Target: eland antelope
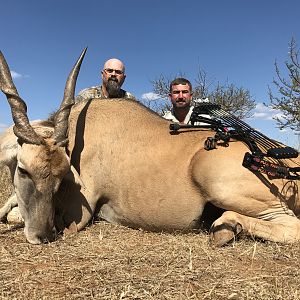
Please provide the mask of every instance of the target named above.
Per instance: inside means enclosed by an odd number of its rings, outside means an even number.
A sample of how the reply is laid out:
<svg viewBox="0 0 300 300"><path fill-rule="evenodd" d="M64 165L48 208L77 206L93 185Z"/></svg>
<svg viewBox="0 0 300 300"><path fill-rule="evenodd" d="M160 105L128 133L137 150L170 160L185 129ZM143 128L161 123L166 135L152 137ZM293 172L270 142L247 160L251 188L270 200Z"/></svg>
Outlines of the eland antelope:
<svg viewBox="0 0 300 300"><path fill-rule="evenodd" d="M2 54L0 58L1 89L6 96L11 107L14 122L15 146L14 158L10 160L14 177L15 198L25 223L24 231L28 242L36 244L55 239L54 227L61 231L65 228L72 227L79 231L85 227L95 214L109 222L147 230L160 231L189 230L198 229L204 207L208 203L225 210L221 217L215 220L210 231L210 239L213 245L221 246L230 241L241 232L268 240L285 243L300 241L300 221L297 217L300 211L299 180L271 179L266 175L252 172L242 166L244 153L248 151L247 146L240 141L230 141L230 147L219 146L217 150L209 151L204 150L204 141L214 133L208 129L192 129L172 135L169 130L169 122L136 101L121 99L96 99L74 103L75 86L81 63L85 54L84 50L69 75L64 92L64 97L51 130L39 130L28 121L25 102L20 98L10 75L9 68ZM290 164L299 167L300 159L294 159Z"/></svg>

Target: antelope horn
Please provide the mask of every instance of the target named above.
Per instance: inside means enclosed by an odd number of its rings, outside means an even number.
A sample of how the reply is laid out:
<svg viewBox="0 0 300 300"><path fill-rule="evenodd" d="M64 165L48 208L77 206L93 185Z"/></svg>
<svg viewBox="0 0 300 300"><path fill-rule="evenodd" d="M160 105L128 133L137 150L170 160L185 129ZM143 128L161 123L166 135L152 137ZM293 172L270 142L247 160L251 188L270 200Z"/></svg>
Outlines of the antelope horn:
<svg viewBox="0 0 300 300"><path fill-rule="evenodd" d="M56 143L61 146L65 146L68 140L67 138L68 124L68 120L71 109L75 102L74 98L75 96L75 90L77 78L80 70L81 64L85 55L87 48L85 48L82 52L80 56L74 66L69 75L65 86L64 95L62 102L59 109L56 114L54 120L55 126L53 136L52 136Z"/></svg>
<svg viewBox="0 0 300 300"><path fill-rule="evenodd" d="M13 129L16 136L23 142L31 144L39 144L43 143L43 139L36 133L30 124L28 119L27 112L27 107L25 102L20 98L16 88L13 82L9 68L7 63L1 51L0 52L0 88L7 98L9 104L11 108L12 117L15 124Z"/></svg>

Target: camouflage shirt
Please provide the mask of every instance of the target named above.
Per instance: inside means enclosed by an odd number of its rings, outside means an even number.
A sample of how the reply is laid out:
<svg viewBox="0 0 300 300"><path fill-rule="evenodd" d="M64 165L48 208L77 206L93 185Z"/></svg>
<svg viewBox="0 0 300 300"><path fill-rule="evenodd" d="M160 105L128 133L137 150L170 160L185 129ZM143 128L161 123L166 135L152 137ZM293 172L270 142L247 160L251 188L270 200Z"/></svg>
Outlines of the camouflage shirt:
<svg viewBox="0 0 300 300"><path fill-rule="evenodd" d="M80 91L76 97L75 100L76 103L80 101L88 99L88 100L96 98L101 99L105 99L109 97L104 96L102 92L101 86L92 86L94 87L87 88ZM135 97L130 93L122 89L120 91L120 96L119 98L131 99L135 100Z"/></svg>

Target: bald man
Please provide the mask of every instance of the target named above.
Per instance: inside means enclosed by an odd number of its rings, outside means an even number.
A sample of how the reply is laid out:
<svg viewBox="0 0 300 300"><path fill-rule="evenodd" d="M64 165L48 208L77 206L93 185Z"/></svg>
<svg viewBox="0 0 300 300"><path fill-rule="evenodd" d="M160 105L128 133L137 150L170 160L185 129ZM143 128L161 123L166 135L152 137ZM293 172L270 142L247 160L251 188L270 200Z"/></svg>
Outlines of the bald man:
<svg viewBox="0 0 300 300"><path fill-rule="evenodd" d="M102 81L102 85L98 86L94 86L83 90L79 92L75 100L77 102L86 99L92 99L97 98L101 99L110 98L118 98L135 99L135 97L130 93L120 88L121 87L126 77L125 72L125 67L122 61L115 58L111 58L104 63L103 69L101 72Z"/></svg>

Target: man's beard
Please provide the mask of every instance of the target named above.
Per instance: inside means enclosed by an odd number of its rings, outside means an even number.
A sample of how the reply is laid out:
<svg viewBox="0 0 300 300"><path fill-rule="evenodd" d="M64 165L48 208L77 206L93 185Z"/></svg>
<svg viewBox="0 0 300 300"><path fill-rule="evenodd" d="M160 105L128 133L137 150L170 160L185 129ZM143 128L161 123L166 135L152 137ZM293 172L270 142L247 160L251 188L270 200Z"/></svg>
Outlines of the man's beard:
<svg viewBox="0 0 300 300"><path fill-rule="evenodd" d="M107 84L106 88L109 98L116 98L120 97L120 93L121 87L117 79L113 78L109 78Z"/></svg>
<svg viewBox="0 0 300 300"><path fill-rule="evenodd" d="M175 102L174 105L177 109L186 109L190 107L190 101L180 100L179 100Z"/></svg>

